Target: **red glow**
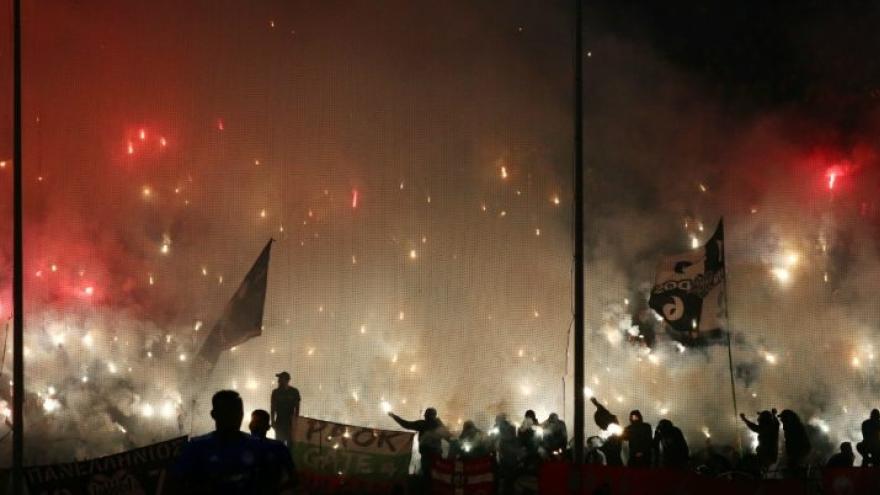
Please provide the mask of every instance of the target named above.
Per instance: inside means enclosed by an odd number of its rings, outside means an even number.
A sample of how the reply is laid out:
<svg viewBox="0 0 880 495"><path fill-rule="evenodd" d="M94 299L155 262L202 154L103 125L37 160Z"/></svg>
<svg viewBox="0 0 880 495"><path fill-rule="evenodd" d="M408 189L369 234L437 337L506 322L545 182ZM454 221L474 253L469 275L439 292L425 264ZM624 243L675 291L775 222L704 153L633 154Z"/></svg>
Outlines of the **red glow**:
<svg viewBox="0 0 880 495"><path fill-rule="evenodd" d="M129 155L133 155L134 153L134 148L133 143L129 141L127 145L127 154Z"/></svg>
<svg viewBox="0 0 880 495"><path fill-rule="evenodd" d="M217 122L217 128L219 131L223 131L224 129L224 123L222 119L218 119Z"/></svg>
<svg viewBox="0 0 880 495"><path fill-rule="evenodd" d="M94 287L90 286L83 288L83 293L87 296L92 296L94 293Z"/></svg>
<svg viewBox="0 0 880 495"><path fill-rule="evenodd" d="M140 129L138 135L140 140L142 141L146 140L146 133L145 129Z"/></svg>
<svg viewBox="0 0 880 495"><path fill-rule="evenodd" d="M167 146L167 141L165 137L161 137L159 141L160 146L164 148L165 147Z"/></svg>
<svg viewBox="0 0 880 495"><path fill-rule="evenodd" d="M848 167L841 165L835 165L830 167L826 170L825 175L827 187L829 191L833 191L835 187L839 182L839 179L845 176L848 170Z"/></svg>
<svg viewBox="0 0 880 495"><path fill-rule="evenodd" d="M357 208L358 204L359 193L357 189L353 189L352 192L352 208Z"/></svg>

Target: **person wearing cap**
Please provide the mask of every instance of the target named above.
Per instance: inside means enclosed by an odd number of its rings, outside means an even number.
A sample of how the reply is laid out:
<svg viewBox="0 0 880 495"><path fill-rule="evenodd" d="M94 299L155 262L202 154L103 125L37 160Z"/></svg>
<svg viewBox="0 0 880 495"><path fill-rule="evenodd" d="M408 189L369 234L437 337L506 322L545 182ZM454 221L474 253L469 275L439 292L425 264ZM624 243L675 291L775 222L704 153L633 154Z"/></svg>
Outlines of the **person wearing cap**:
<svg viewBox="0 0 880 495"><path fill-rule="evenodd" d="M291 377L287 371L283 371L275 375L278 379L278 387L272 391L271 398L271 410L270 414L272 426L275 431L275 438L288 446L291 442L291 430L293 421L299 416L301 397L300 392L294 387L289 386Z"/></svg>

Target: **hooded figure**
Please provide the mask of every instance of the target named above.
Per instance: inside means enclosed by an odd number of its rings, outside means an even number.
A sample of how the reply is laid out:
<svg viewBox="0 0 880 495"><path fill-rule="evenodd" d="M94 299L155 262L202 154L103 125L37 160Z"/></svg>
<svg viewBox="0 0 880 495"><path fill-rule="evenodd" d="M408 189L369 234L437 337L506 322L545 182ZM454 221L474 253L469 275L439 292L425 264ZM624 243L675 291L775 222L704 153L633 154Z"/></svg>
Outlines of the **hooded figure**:
<svg viewBox="0 0 880 495"><path fill-rule="evenodd" d="M457 455L463 458L474 458L486 456L488 453L484 432L477 428L473 421L464 421L462 430L455 444Z"/></svg>
<svg viewBox="0 0 880 495"><path fill-rule="evenodd" d="M874 408L870 414L870 418L863 422L861 427L863 440L856 445L858 452L863 456L863 467L871 466L876 467L880 461L880 410Z"/></svg>
<svg viewBox="0 0 880 495"><path fill-rule="evenodd" d="M779 422L776 417L776 410L772 408L772 411L761 411L758 416L758 424L753 423L746 418L744 414L740 414L740 416L750 430L758 434L758 445L756 452L761 469L765 470L777 462L778 456Z"/></svg>
<svg viewBox="0 0 880 495"><path fill-rule="evenodd" d="M685 438L680 429L673 425L671 421L663 418L658 424L655 430L654 441L654 448L657 461L659 466L671 468L684 468L687 464L689 460L689 449Z"/></svg>
<svg viewBox="0 0 880 495"><path fill-rule="evenodd" d="M803 466L811 450L811 444L805 428L798 415L791 410L785 409L778 415L783 425L785 444L786 464L789 469L796 469Z"/></svg>
<svg viewBox="0 0 880 495"><path fill-rule="evenodd" d="M566 449L568 441L566 424L558 418L557 413L551 413L548 419L542 424L543 432L542 446L547 456L562 455Z"/></svg>
<svg viewBox="0 0 880 495"><path fill-rule="evenodd" d="M644 422L641 412L637 409L630 412L630 424L625 428L621 439L629 443L629 454L628 467L650 467L652 463L652 430L650 424Z"/></svg>

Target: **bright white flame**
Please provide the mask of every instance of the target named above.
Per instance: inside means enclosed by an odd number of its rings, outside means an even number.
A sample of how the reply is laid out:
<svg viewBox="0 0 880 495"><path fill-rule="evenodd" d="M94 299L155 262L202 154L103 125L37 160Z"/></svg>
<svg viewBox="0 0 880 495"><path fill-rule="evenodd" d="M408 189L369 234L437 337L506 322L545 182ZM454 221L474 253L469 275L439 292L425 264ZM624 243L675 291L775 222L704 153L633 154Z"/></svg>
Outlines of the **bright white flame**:
<svg viewBox="0 0 880 495"><path fill-rule="evenodd" d="M706 438L711 438L711 433L708 427L707 426L703 426L701 430L701 431Z"/></svg>
<svg viewBox="0 0 880 495"><path fill-rule="evenodd" d="M789 282L791 278L791 273L787 268L781 267L776 267L771 270L771 273L776 280L781 283L785 284Z"/></svg>
<svg viewBox="0 0 880 495"><path fill-rule="evenodd" d="M152 417L154 414L154 409L150 404L146 403L144 403L141 408L141 413L143 417L148 418Z"/></svg>
<svg viewBox="0 0 880 495"><path fill-rule="evenodd" d="M162 406L160 411L160 415L164 418L170 418L174 415L175 409L171 402L165 402Z"/></svg>
<svg viewBox="0 0 880 495"><path fill-rule="evenodd" d="M51 397L47 397L43 403L43 407L46 413L51 413L59 409L61 405L57 399Z"/></svg>
<svg viewBox="0 0 880 495"><path fill-rule="evenodd" d="M693 235L691 237L691 247L692 249L696 249L699 248L699 241L697 237Z"/></svg>
<svg viewBox="0 0 880 495"><path fill-rule="evenodd" d="M382 400L380 403L380 407L383 413L387 413L386 414L392 410L392 406L388 401Z"/></svg>
<svg viewBox="0 0 880 495"><path fill-rule="evenodd" d="M592 389L590 387L586 386L585 386L583 390L584 396L589 399L590 398L594 397L594 393Z"/></svg>
<svg viewBox="0 0 880 495"><path fill-rule="evenodd" d="M87 333L83 336L82 341L83 345L90 347L93 345L93 338L91 334Z"/></svg>
<svg viewBox="0 0 880 495"><path fill-rule="evenodd" d="M825 434L828 434L830 430L828 423L824 420L818 417L813 417L807 422L811 425L816 427Z"/></svg>
<svg viewBox="0 0 880 495"><path fill-rule="evenodd" d="M770 364L773 365L777 364L778 360L777 356L774 354L767 352L766 352L764 356L766 361Z"/></svg>

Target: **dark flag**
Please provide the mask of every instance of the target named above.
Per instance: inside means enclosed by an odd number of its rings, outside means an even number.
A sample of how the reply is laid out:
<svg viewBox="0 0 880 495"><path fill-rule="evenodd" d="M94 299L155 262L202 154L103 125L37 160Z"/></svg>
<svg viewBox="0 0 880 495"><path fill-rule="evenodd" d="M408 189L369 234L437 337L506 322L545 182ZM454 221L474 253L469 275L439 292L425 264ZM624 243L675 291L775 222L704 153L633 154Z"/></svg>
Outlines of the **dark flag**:
<svg viewBox="0 0 880 495"><path fill-rule="evenodd" d="M718 224L715 232L705 245L685 253L664 257L658 265L655 281L649 300L649 306L661 316L671 329L671 333L680 340L692 343L703 340L707 337L719 336L721 332L721 319L724 313L724 290L725 273L723 219Z"/></svg>
<svg viewBox="0 0 880 495"><path fill-rule="evenodd" d="M271 245L273 241L270 239L235 293L227 304L221 317L216 323L208 335L197 356L195 362L209 371L215 366L221 353L243 343L252 338L261 335Z"/></svg>

